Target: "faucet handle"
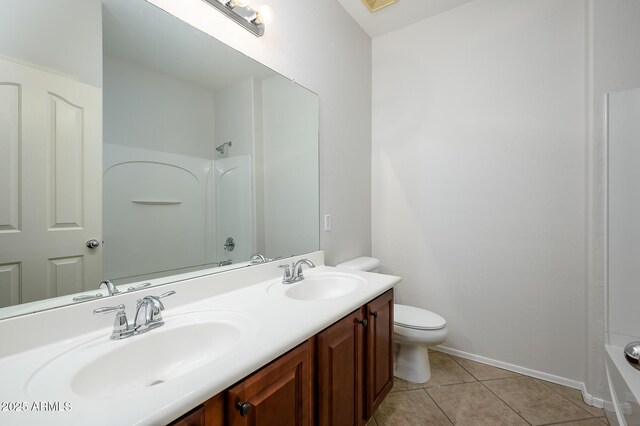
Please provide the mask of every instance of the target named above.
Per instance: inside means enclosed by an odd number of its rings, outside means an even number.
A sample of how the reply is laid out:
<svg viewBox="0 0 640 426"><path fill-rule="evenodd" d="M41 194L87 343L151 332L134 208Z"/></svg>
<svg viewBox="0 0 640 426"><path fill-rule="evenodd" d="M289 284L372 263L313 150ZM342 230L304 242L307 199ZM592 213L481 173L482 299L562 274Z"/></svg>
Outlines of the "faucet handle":
<svg viewBox="0 0 640 426"><path fill-rule="evenodd" d="M114 312L116 312L116 317L114 323L113 331L111 337L112 340L116 340L121 339L128 336L130 332L129 326L125 310L125 305L121 304L114 307L106 307L100 308L93 310L94 314L104 314Z"/></svg>
<svg viewBox="0 0 640 426"><path fill-rule="evenodd" d="M138 285L132 286L127 289L127 292L129 292L140 289L145 288L151 286L151 284L150 282L146 282Z"/></svg>
<svg viewBox="0 0 640 426"><path fill-rule="evenodd" d="M292 268L291 270L292 265L287 264L283 264L278 266L279 269L283 269L283 278L282 283L287 284L289 285L292 274Z"/></svg>
<svg viewBox="0 0 640 426"><path fill-rule="evenodd" d="M108 307L98 308L94 310L94 314L102 314L114 312L117 312L117 314L126 312L125 311L125 305L121 304L114 307Z"/></svg>
<svg viewBox="0 0 640 426"><path fill-rule="evenodd" d="M155 296L149 295L137 300L137 305L139 306L147 300L150 300L154 302L154 306L155 304L160 310L164 310L164 304L159 300L177 293L174 291L168 291L168 292L161 294L163 295Z"/></svg>
<svg viewBox="0 0 640 426"><path fill-rule="evenodd" d="M73 297L72 300L73 302L77 302L91 300L103 297L104 296L100 293L96 293L95 295L81 295Z"/></svg>
<svg viewBox="0 0 640 426"><path fill-rule="evenodd" d="M160 299L176 294L176 292L172 290L173 291L170 291L166 292L159 296L156 297L159 299Z"/></svg>

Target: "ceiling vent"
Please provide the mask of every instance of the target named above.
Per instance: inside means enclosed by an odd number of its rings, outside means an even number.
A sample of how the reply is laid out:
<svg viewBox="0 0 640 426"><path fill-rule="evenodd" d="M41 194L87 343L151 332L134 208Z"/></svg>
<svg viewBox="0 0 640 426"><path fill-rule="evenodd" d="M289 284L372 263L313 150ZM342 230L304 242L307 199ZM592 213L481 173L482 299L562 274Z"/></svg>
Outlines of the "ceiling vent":
<svg viewBox="0 0 640 426"><path fill-rule="evenodd" d="M393 4L398 2L400 0L362 0L365 5L366 5L370 12L375 12L385 7Z"/></svg>

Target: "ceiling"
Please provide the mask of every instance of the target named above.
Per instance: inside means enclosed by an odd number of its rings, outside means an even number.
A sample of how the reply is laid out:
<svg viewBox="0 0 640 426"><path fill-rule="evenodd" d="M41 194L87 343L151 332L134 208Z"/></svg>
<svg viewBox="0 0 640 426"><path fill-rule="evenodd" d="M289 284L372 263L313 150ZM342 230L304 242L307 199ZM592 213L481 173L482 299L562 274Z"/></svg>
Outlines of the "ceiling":
<svg viewBox="0 0 640 426"><path fill-rule="evenodd" d="M474 0L401 0L397 3L384 8L374 13L369 12L362 0L337 0L344 8L366 32L372 38L379 36L443 12L457 7Z"/></svg>

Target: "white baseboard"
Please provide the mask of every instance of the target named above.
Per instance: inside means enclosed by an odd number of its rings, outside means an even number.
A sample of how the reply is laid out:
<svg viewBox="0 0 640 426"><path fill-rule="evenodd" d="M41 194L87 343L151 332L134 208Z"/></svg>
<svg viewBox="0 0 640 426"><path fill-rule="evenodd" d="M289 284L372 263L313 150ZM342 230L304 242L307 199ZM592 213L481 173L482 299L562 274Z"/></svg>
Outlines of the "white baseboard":
<svg viewBox="0 0 640 426"><path fill-rule="evenodd" d="M609 408L604 406L606 404L612 408L613 406L611 402L607 402L600 398L596 398L586 392L586 387L584 383L531 369L488 358L454 349L443 346L436 346L435 349L448 354L467 359L524 375L554 383L576 389L581 391L584 402L589 405L599 408Z"/></svg>

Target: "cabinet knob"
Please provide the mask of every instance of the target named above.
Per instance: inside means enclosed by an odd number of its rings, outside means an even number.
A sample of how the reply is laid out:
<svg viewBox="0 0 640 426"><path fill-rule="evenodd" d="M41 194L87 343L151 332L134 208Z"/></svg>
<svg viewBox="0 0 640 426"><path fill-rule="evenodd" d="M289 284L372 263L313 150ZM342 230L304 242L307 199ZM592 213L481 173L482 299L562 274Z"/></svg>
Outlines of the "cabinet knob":
<svg viewBox="0 0 640 426"><path fill-rule="evenodd" d="M366 327L368 323L367 319L361 319L363 320L358 320L358 323L363 326Z"/></svg>
<svg viewBox="0 0 640 426"><path fill-rule="evenodd" d="M379 317L378 316L378 315L377 311L373 312L370 314L375 318Z"/></svg>
<svg viewBox="0 0 640 426"><path fill-rule="evenodd" d="M244 417L248 415L253 407L251 403L247 402L237 402L237 407L240 413L240 415Z"/></svg>

